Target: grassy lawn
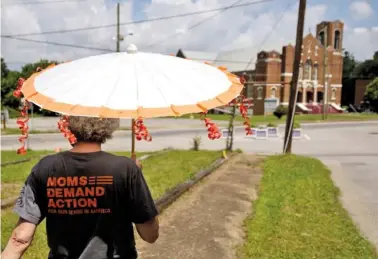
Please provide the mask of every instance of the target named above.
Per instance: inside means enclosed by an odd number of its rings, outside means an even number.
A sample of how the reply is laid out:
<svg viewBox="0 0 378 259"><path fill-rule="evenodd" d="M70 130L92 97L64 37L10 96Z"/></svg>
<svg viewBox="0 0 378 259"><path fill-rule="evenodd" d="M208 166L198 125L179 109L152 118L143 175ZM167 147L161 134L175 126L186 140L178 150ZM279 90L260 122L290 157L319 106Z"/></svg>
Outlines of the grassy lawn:
<svg viewBox="0 0 378 259"><path fill-rule="evenodd" d="M1 131L1 135L21 135L20 130L17 128L8 128L6 129L2 129ZM42 130L44 131L38 130L31 130L30 129L29 134L39 134L44 133L42 134L51 133L59 133L59 131L57 130Z"/></svg>
<svg viewBox="0 0 378 259"><path fill-rule="evenodd" d="M192 177L198 171L209 166L214 161L221 156L221 152L217 151L185 151L175 150L153 156L143 162L143 173L150 188L154 199L159 198L164 192L178 184ZM29 173L31 168L38 160L36 159L27 163L2 167L2 184L17 184L21 185ZM23 258L43 259L47 258L48 249L46 241L45 228L45 222L41 222L43 223L39 226L32 245ZM1 244L2 249L5 247L6 243L17 220L17 216L9 208L1 212L2 216L1 221L1 229L2 233ZM13 187L17 194L20 189ZM130 155L127 153L122 153L122 155Z"/></svg>
<svg viewBox="0 0 378 259"><path fill-rule="evenodd" d="M21 135L20 130L17 128L9 128L5 129L1 129L1 135ZM55 133L59 133L61 132L57 129L55 130L31 130L30 129L29 134L40 134ZM126 131L130 130L130 127L122 127L118 130Z"/></svg>
<svg viewBox="0 0 378 259"><path fill-rule="evenodd" d="M378 120L378 114L367 114L359 113L355 114L351 113L347 113L343 114L329 114L327 120L325 121L322 120L322 114L304 114L295 116L295 120L299 122L324 122L347 121L359 121L374 120ZM252 115L251 118L251 123L256 124L273 123L282 124L286 122L286 116L282 117L279 121L274 115ZM220 114L209 114L206 116L214 120L229 120L231 115ZM243 119L240 115L235 118L236 121L243 121ZM191 115L186 115L179 118L189 118ZM198 114L195 114L193 117L199 119L200 118Z"/></svg>
<svg viewBox="0 0 378 259"><path fill-rule="evenodd" d="M330 172L319 160L293 155L284 156L280 155L267 158L263 164L264 173L261 184L260 196L254 204L253 214L245 220L245 224L247 237L244 246L240 249L243 258L290 259L314 258L335 259L363 259L378 258L377 254L372 245L366 240L361 235L347 213L343 208L338 199L340 191L334 186L330 176Z"/></svg>
<svg viewBox="0 0 378 259"><path fill-rule="evenodd" d="M40 155L44 155L49 153L53 153L53 151L46 151L48 150L40 151L28 150L27 154L23 155L20 155L15 152L17 151L3 151L2 149L1 154L1 161L2 165L4 163L22 160L34 157L39 157Z"/></svg>

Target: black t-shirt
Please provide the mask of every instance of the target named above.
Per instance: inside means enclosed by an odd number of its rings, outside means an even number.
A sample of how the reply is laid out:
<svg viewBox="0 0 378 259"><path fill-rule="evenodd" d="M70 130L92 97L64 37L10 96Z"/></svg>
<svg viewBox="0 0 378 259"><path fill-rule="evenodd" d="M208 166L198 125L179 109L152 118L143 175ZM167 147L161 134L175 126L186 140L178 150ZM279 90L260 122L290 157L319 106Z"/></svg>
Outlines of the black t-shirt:
<svg viewBox="0 0 378 259"><path fill-rule="evenodd" d="M46 229L50 250L49 259L98 259L113 258L132 259L137 257L132 223L140 224L150 220L155 217L158 213L148 187L142 174L135 162L128 158L113 155L102 151L91 153L74 153L67 151L43 158L32 170L26 181L14 210L20 217L35 224L39 224L46 217Z"/></svg>

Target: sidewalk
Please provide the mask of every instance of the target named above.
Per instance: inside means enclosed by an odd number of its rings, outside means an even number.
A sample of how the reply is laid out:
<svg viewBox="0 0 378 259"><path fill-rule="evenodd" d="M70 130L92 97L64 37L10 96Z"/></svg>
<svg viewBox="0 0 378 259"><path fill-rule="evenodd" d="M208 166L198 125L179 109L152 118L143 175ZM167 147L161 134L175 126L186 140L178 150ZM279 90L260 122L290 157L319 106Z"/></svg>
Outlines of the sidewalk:
<svg viewBox="0 0 378 259"><path fill-rule="evenodd" d="M369 176L369 171L366 166L352 158L348 158L348 162L350 160L349 169L339 161L328 158L326 159L322 159L322 161L332 172L331 177L335 184L341 191L340 199L344 207L347 211L365 237L375 246L378 251L378 202L378 197L376 194L378 193L376 177L376 171L372 169ZM367 184L371 184L372 188L367 188ZM351 175L356 175L351 179ZM372 168L376 168L373 165Z"/></svg>
<svg viewBox="0 0 378 259"><path fill-rule="evenodd" d="M257 198L257 188L262 174L258 165L261 159L253 155L240 154L231 159L165 210L160 217L160 236L157 242L151 245L138 240L137 245L139 253L139 258L144 259L154 258L165 259L227 259L236 258L236 251L235 246L242 244L244 233L242 229L243 220L251 213L252 201Z"/></svg>

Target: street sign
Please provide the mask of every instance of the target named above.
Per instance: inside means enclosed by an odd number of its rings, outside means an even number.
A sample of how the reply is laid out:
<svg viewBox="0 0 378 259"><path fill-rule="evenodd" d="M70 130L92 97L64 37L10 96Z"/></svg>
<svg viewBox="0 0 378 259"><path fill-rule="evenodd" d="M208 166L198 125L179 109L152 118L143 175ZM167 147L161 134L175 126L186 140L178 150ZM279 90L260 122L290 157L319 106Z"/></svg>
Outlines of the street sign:
<svg viewBox="0 0 378 259"><path fill-rule="evenodd" d="M266 128L262 128L264 129L256 129L255 135L255 139L266 139L268 134L268 132Z"/></svg>
<svg viewBox="0 0 378 259"><path fill-rule="evenodd" d="M274 98L268 98L264 100L264 114L269 114L273 113L276 109L278 105L278 99Z"/></svg>
<svg viewBox="0 0 378 259"><path fill-rule="evenodd" d="M221 135L222 133L221 138L229 138L227 137L231 136L231 131L228 130L230 129L221 129Z"/></svg>

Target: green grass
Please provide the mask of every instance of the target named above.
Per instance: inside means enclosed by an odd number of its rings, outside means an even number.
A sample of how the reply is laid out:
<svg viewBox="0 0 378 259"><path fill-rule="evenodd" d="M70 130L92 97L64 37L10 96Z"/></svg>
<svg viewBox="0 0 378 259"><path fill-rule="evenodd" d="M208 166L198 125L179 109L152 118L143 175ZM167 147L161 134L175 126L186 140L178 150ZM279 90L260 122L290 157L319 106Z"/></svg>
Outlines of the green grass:
<svg viewBox="0 0 378 259"><path fill-rule="evenodd" d="M350 113L343 114L329 114L328 119L324 121L321 114L309 114L295 115L295 119L300 122L326 122L349 121L359 121L374 120L378 120L378 114ZM251 123L271 123L269 122L276 123L285 123L287 117L283 117L279 120L273 115L251 115ZM231 115L224 114L208 114L207 117L216 120L229 120ZM236 116L235 121L243 121L243 118L240 116ZM194 113L194 118L199 119L200 115ZM191 115L186 115L179 118L189 118Z"/></svg>
<svg viewBox="0 0 378 259"><path fill-rule="evenodd" d="M23 155L20 155L15 152L17 151L3 151L2 149L1 154L1 161L2 165L4 163L22 160L27 159L33 157L39 157L40 155L44 155L50 153L54 152L52 151L46 151L48 150L40 151L28 150L27 154Z"/></svg>
<svg viewBox="0 0 378 259"><path fill-rule="evenodd" d="M20 130L17 128L6 128L1 130L1 135L21 135ZM59 131L57 130L31 130L27 133L32 134L38 134L55 133L59 133Z"/></svg>
<svg viewBox="0 0 378 259"><path fill-rule="evenodd" d="M1 129L1 135L21 135L20 130L17 128L8 128L4 129ZM55 133L59 133L61 132L57 129L55 130L31 130L27 133L32 134L40 134ZM126 131L130 130L130 127L122 127L118 130Z"/></svg>
<svg viewBox="0 0 378 259"><path fill-rule="evenodd" d="M150 188L154 199L159 198L166 191L178 184L190 178L199 170L207 167L218 158L222 155L220 151L181 151L177 150L152 156L143 162L143 173ZM21 185L29 173L31 168L38 160L36 159L30 162L22 164L3 167L2 174L2 184L6 183L19 184ZM23 258L29 259L42 259L47 258L48 249L47 245L45 227L45 221L38 228L32 244L26 253ZM18 218L10 209L2 210L1 227L2 232L1 245L3 250L12 230L16 223ZM131 155L128 153L118 153L116 154Z"/></svg>
<svg viewBox="0 0 378 259"><path fill-rule="evenodd" d="M240 250L243 258L269 259L299 259L310 258L333 259L367 259L378 258L374 248L367 240L363 238L347 213L339 202L339 190L334 186L330 176L330 171L317 159L291 155L284 156L280 155L267 158L263 164L264 173L261 184L260 196L254 204L253 214L245 220L246 234L247 234L245 244Z"/></svg>

